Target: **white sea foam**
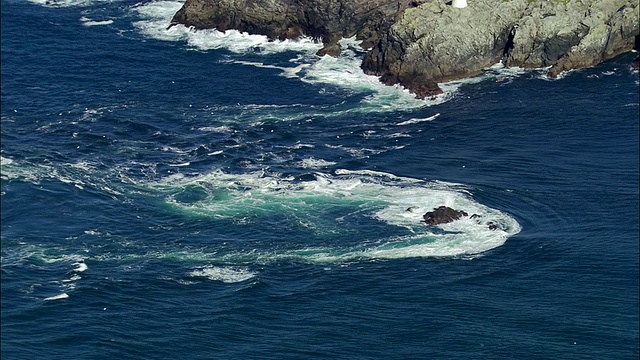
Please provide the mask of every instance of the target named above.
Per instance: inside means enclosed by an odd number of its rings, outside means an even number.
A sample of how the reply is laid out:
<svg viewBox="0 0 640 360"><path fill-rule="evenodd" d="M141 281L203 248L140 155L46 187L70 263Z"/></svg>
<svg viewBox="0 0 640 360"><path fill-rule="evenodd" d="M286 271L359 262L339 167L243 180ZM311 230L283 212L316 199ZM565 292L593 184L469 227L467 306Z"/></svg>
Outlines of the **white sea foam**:
<svg viewBox="0 0 640 360"><path fill-rule="evenodd" d="M312 157L308 158L304 158L300 163L300 167L305 168L316 169L320 169L320 168L332 166L336 164L336 162L328 161L321 159L316 159Z"/></svg>
<svg viewBox="0 0 640 360"><path fill-rule="evenodd" d="M256 277L257 273L252 271L248 268L244 267L231 267L211 266L202 268L193 271L189 274L194 277L203 277L215 281L220 281L226 283L235 283L247 281Z"/></svg>
<svg viewBox="0 0 640 360"><path fill-rule="evenodd" d="M440 117L440 113L438 113L434 115L426 118L413 118L409 120L401 122L395 125L401 126L419 123L422 122L427 122L435 120L439 115Z"/></svg>
<svg viewBox="0 0 640 360"><path fill-rule="evenodd" d="M63 183L72 185L77 188L84 189L91 187L99 189L111 195L123 195L120 191L112 187L110 181L103 176L96 176L97 169L97 165L82 161L75 163L68 163L60 165L44 164L34 164L26 162L6 161L3 160L0 170L0 175L3 180L18 180L35 184L39 184L43 181L58 181Z"/></svg>
<svg viewBox="0 0 640 360"><path fill-rule="evenodd" d="M84 7L91 6L96 4L105 3L115 2L119 0L28 0L32 3L49 7Z"/></svg>
<svg viewBox="0 0 640 360"><path fill-rule="evenodd" d="M61 293L61 294L50 297L45 298L44 301L49 301L56 300L65 299L69 298L69 295L66 293Z"/></svg>
<svg viewBox="0 0 640 360"><path fill-rule="evenodd" d="M230 127L228 126L209 126L205 127L201 127L197 129L200 131L207 132L226 133L230 132L232 131Z"/></svg>
<svg viewBox="0 0 640 360"><path fill-rule="evenodd" d="M377 240L376 244L364 244L346 248L330 248L305 251L294 249L285 249L275 254L254 254L256 259L297 257L312 261L349 261L360 258L396 258L412 256L450 256L479 253L500 246L511 236L520 232L520 225L508 215L498 210L487 207L473 200L468 189L462 185L442 182L428 182L417 179L399 177L392 174L367 170L337 170L334 175L315 172L315 179L300 182L292 178L261 172L242 174L230 174L219 171L193 177L174 175L147 185L157 190L167 193L166 202L180 211L194 215L221 218L241 219L258 216L269 216L273 213L289 214L310 229L321 229L330 233L339 232L344 225L340 219L333 225L318 218L318 214L330 208L351 208L348 217L367 218L404 230L406 235ZM469 216L457 221L434 228L426 225L422 220L423 214L442 205L468 212ZM207 196L185 201L175 195L199 188ZM494 231L489 228L492 223L498 226Z"/></svg>
<svg viewBox="0 0 640 360"><path fill-rule="evenodd" d="M85 261L81 261L73 264L77 266L73 271L78 272L83 272L87 270L88 268L88 266L83 262Z"/></svg>
<svg viewBox="0 0 640 360"><path fill-rule="evenodd" d="M108 25L113 24L113 20L109 19L110 20L105 20L97 21L84 16L80 18L81 23L82 21L83 26L88 26L86 27L93 26L97 26Z"/></svg>
<svg viewBox="0 0 640 360"><path fill-rule="evenodd" d="M271 65L261 63L257 62L253 62L237 60L232 62L234 63L262 68L276 69L282 71L282 75L288 78L297 78L299 73L304 69L310 67L312 64L302 64L295 66L287 67Z"/></svg>
<svg viewBox="0 0 640 360"><path fill-rule="evenodd" d="M9 165L14 163L15 162L11 159L0 156L0 165Z"/></svg>
<svg viewBox="0 0 640 360"><path fill-rule="evenodd" d="M380 82L378 76L366 75L360 67L363 52L355 38L347 38L340 42L343 50L339 58L326 55L314 62L304 70L301 80L308 83L319 85L331 85L366 95L361 102L360 106L355 110L361 112L377 112L409 110L437 104L442 102L443 96L428 100L415 99L415 96L401 86L387 86Z"/></svg>
<svg viewBox="0 0 640 360"><path fill-rule="evenodd" d="M89 27L94 26L101 26L113 24L113 20L104 20L102 21L89 21L83 22L83 26Z"/></svg>

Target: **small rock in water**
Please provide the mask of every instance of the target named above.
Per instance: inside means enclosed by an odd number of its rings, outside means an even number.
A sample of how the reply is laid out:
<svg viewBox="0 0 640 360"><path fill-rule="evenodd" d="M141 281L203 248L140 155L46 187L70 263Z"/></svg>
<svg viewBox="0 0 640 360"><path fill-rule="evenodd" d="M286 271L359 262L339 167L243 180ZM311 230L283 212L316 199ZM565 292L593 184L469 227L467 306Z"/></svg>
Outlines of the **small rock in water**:
<svg viewBox="0 0 640 360"><path fill-rule="evenodd" d="M448 223L459 219L464 216L468 216L468 214L461 210L456 210L446 206L440 206L432 211L428 212L423 215L424 221L429 225L436 225Z"/></svg>

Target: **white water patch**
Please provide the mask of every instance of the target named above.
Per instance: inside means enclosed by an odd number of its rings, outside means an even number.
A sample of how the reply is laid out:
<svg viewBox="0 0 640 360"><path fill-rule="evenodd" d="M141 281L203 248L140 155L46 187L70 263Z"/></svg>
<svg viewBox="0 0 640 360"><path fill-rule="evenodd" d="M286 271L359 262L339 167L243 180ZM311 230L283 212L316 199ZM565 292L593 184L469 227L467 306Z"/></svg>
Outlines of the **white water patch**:
<svg viewBox="0 0 640 360"><path fill-rule="evenodd" d="M259 62L255 62L236 60L230 62L237 64L252 66L260 68L276 69L282 72L282 75L288 78L297 78L299 73L304 69L309 67L312 65L304 63L296 66L287 67L271 65L266 64Z"/></svg>
<svg viewBox="0 0 640 360"><path fill-rule="evenodd" d="M85 7L92 6L97 4L101 4L118 2L122 0L27 0L32 3L48 7Z"/></svg>
<svg viewBox="0 0 640 360"><path fill-rule="evenodd" d="M228 126L211 126L201 127L197 129L200 131L206 132L223 133L228 133L232 132L232 128Z"/></svg>
<svg viewBox="0 0 640 360"><path fill-rule="evenodd" d="M247 281L256 277L257 273L252 271L248 268L244 267L231 267L210 266L192 271L189 275L193 277L206 278L215 281L220 281L224 283L235 283Z"/></svg>
<svg viewBox="0 0 640 360"><path fill-rule="evenodd" d="M109 20L105 20L97 21L84 17L83 17L79 19L82 23L82 25L87 27L94 26L101 26L113 24L114 21L110 19Z"/></svg>
<svg viewBox="0 0 640 360"><path fill-rule="evenodd" d="M427 100L418 99L406 89L399 85L389 86L381 83L377 76L367 75L360 67L364 53L357 40L353 37L339 41L342 48L341 56L337 57L326 55L314 62L309 67L304 69L301 80L308 83L319 85L331 85L350 90L356 93L368 94L361 102L360 107L355 110L361 112L381 112L411 110L441 103L445 96L440 96Z"/></svg>
<svg viewBox="0 0 640 360"><path fill-rule="evenodd" d="M438 113L434 115L426 118L413 118L409 120L396 124L396 125L401 126L419 123L424 122L429 122L435 120L439 115L440 117L440 113Z"/></svg>
<svg viewBox="0 0 640 360"><path fill-rule="evenodd" d="M61 293L61 294L45 298L44 301L48 301L57 300L65 299L69 298L69 295L66 293Z"/></svg>
<svg viewBox="0 0 640 360"><path fill-rule="evenodd" d="M84 261L85 260L82 260L78 262L73 264L74 266L75 264L76 268L72 270L75 272L83 272L87 270L88 268L88 267ZM80 278L78 277L77 277L76 280Z"/></svg>
<svg viewBox="0 0 640 360"><path fill-rule="evenodd" d="M0 156L0 166L3 165L9 165L14 163L15 162L11 159Z"/></svg>
<svg viewBox="0 0 640 360"><path fill-rule="evenodd" d="M0 170L0 178L3 180L28 182L37 185L44 181L58 181L66 184L70 184L79 189L94 188L99 189L113 196L123 195L120 191L114 189L107 177L103 176L95 176L99 173L97 165L85 161L81 161L76 163L67 163L58 165L46 164L35 164L27 162L10 160L12 161L3 161Z"/></svg>
<svg viewBox="0 0 640 360"><path fill-rule="evenodd" d="M336 165L336 162L328 161L322 159L318 159L311 157L302 160L299 164L301 168L314 169L318 169L328 167L335 165Z"/></svg>
<svg viewBox="0 0 640 360"><path fill-rule="evenodd" d="M269 40L265 35L255 35L235 30L228 30L223 32L213 29L195 31L187 28L181 25L177 25L167 31L171 31L175 28L175 32L182 33L189 45L199 50L207 51L205 50L225 49L238 54L251 53L258 53L266 55L289 51L304 52L314 52L320 49L322 45L308 38L302 38L298 40ZM265 67L264 64L260 67Z"/></svg>
<svg viewBox="0 0 640 360"><path fill-rule="evenodd" d="M88 268L84 261L84 256L79 254L67 253L65 248L59 247L49 247L21 242L3 247L1 260L1 264L3 271L12 272L14 267L22 269L26 267L37 269L43 276L39 282L28 286L19 291L29 294L38 294L37 298L42 299L46 301L64 299L68 298L70 293L75 289L78 281L82 279L80 273L86 271ZM53 293L59 293L58 295L50 296Z"/></svg>
<svg viewBox="0 0 640 360"><path fill-rule="evenodd" d="M367 239L364 243L356 245L302 249L282 249L262 253L254 249L247 254L237 253L226 255L221 261L267 261L294 257L314 262L327 261L350 261L359 259L446 256L480 253L502 245L507 239L520 231L520 225L509 215L476 202L464 186L440 182L428 182L380 172L337 170L334 175L316 172L314 180L298 181L294 178L260 172L241 174L229 174L218 170L207 174L192 177L174 175L146 185L166 194L166 203L187 216L203 216L218 219L242 219L283 215L290 219L295 219L306 228L320 230L319 234L335 234L346 228L357 232L357 226L367 226L372 221L389 226L390 236L379 239ZM436 227L426 226L422 218L425 213L443 205L467 212L469 217ZM497 229L490 229L491 224L497 225Z"/></svg>
<svg viewBox="0 0 640 360"><path fill-rule="evenodd" d="M363 159L367 158L384 153L388 151L401 149L405 147L405 145L390 146L371 148L352 147L348 147L343 145L336 145L324 144L325 147L344 151L354 158L359 159Z"/></svg>

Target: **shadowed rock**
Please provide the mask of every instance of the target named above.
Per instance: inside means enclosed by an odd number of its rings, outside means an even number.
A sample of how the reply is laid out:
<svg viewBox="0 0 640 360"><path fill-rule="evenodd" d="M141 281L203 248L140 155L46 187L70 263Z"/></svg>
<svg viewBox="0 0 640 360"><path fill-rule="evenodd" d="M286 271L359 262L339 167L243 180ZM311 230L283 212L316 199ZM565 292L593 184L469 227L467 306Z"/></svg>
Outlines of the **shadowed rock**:
<svg viewBox="0 0 640 360"><path fill-rule="evenodd" d="M465 216L469 215L465 212L460 210L456 210L446 206L440 206L432 211L428 212L423 215L424 221L429 225L436 225L448 223L459 219Z"/></svg>

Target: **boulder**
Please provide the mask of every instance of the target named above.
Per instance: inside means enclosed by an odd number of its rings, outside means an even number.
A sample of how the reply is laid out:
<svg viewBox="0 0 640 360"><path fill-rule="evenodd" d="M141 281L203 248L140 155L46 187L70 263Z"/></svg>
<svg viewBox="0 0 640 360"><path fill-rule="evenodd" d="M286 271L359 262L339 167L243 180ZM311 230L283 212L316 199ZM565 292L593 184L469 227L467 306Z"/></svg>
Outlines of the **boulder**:
<svg viewBox="0 0 640 360"><path fill-rule="evenodd" d="M432 211L428 212L423 215L424 221L429 225L436 225L448 223L459 219L465 216L469 215L465 212L460 210L456 210L446 206L440 206Z"/></svg>

